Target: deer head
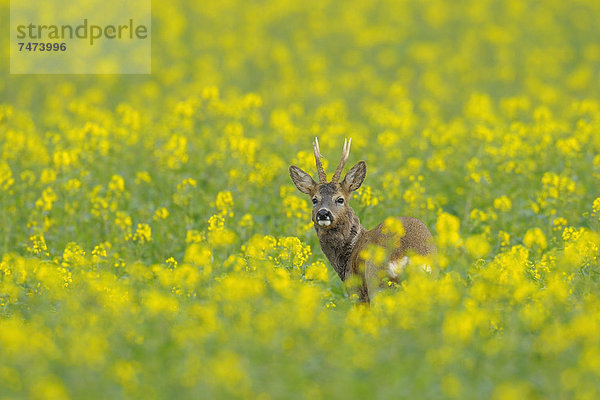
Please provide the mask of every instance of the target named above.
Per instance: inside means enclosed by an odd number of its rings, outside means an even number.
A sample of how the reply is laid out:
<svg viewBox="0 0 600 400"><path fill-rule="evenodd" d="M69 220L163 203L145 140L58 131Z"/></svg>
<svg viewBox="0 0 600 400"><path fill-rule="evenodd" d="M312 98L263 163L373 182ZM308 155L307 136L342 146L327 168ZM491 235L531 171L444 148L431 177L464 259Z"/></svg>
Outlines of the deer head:
<svg viewBox="0 0 600 400"><path fill-rule="evenodd" d="M312 219L317 229L331 229L348 220L348 215L355 215L348 203L352 193L360 187L366 175L366 162L360 161L349 170L343 180L339 182L344 166L349 156L351 140L345 140L341 159L330 182L327 182L327 178L321 162L321 156L317 138L314 139L313 146L319 182L317 183L309 174L298 167L293 165L289 167L291 179L299 191L310 196L313 204Z"/></svg>

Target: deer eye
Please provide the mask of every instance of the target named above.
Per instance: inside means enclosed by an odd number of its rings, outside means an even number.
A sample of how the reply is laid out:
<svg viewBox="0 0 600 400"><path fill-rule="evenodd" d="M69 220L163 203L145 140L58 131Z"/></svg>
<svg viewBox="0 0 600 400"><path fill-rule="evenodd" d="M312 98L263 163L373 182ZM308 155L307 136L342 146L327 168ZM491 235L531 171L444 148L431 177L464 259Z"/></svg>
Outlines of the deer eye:
<svg viewBox="0 0 600 400"><path fill-rule="evenodd" d="M335 201L339 204L344 204L344 198L342 197L339 198Z"/></svg>
<svg viewBox="0 0 600 400"><path fill-rule="evenodd" d="M312 204L315 205L316 205L318 201L316 197L312 199Z"/></svg>

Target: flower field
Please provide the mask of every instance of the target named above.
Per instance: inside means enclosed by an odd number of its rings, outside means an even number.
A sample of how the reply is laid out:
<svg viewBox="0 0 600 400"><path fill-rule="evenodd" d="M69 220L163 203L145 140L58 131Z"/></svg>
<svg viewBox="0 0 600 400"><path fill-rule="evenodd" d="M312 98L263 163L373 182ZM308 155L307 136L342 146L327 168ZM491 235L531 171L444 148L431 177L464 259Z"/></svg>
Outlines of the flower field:
<svg viewBox="0 0 600 400"><path fill-rule="evenodd" d="M600 399L600 29L600 3L596 0L338 1L305 2L288 0L197 2L152 2L152 75L8 75L9 36L0 36L2 55L0 89L0 399L238 398L251 399L413 398L484 399ZM291 163L315 175L312 139L318 136L327 172L334 171L345 138L353 138L348 166L366 160L367 178L350 203L366 228L372 228L391 216L417 216L430 227L439 250L431 274L410 266L396 283L373 299L370 307L357 306L323 255L312 224L310 199L296 190L287 172ZM8 21L9 3L0 1L0 21Z"/></svg>

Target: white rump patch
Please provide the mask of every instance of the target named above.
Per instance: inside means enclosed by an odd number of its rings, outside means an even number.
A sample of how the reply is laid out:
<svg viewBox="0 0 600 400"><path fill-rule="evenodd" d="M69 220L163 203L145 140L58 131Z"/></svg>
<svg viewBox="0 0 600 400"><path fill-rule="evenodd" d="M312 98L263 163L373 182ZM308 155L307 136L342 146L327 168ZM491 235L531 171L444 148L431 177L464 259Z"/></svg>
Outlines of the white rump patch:
<svg viewBox="0 0 600 400"><path fill-rule="evenodd" d="M409 262L409 257L405 256L401 258L402 259L392 261L389 263L388 268L389 273L392 278L397 278L404 270L407 266Z"/></svg>
<svg viewBox="0 0 600 400"><path fill-rule="evenodd" d="M391 261L388 266L388 270L391 278L397 278L406 268L410 262L409 257L405 256L398 260ZM420 267L427 273L431 274L432 270L431 266L427 264L421 264Z"/></svg>

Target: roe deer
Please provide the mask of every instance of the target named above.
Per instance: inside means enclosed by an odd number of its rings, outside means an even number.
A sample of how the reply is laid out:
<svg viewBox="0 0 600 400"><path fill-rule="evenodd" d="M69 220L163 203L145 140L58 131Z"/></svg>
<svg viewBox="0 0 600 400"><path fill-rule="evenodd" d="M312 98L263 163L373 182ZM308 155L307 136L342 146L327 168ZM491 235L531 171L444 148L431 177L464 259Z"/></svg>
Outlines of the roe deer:
<svg viewBox="0 0 600 400"><path fill-rule="evenodd" d="M319 180L318 184L307 172L293 165L289 167L290 176L298 190L310 196L313 204L312 217L321 248L340 278L346 285L349 294L358 296L359 301L369 302L378 291L385 286L385 280L395 281L401 271L408 265L410 252L423 256L436 254L436 250L431 233L423 222L418 219L409 217L401 217L397 219L403 225L403 232L396 234L385 228L383 223L371 230L366 230L348 203L352 193L360 187L366 175L366 162L360 161L350 169L340 184L339 179L349 155L351 141L345 141L341 160L330 182L327 182L326 174L322 166L318 141L316 137L313 146ZM385 249L387 256L385 261L375 261L374 257L365 257L365 251L374 246ZM424 269L431 271L430 266L422 265Z"/></svg>

